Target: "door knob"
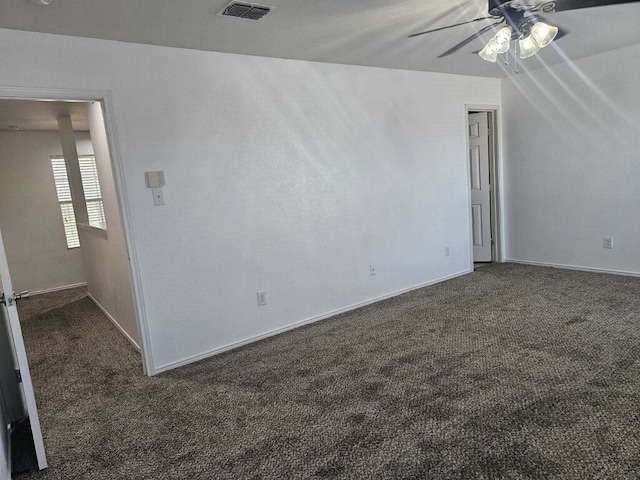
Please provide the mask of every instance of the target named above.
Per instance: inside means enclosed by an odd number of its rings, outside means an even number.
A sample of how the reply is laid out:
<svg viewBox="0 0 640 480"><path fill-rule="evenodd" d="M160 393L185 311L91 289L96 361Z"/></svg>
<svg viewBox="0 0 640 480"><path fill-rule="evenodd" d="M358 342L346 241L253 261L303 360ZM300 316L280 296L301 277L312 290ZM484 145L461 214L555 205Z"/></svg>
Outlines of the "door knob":
<svg viewBox="0 0 640 480"><path fill-rule="evenodd" d="M14 296L15 300L22 300L20 299L28 300L30 297L29 291L23 291L16 295L14 291Z"/></svg>

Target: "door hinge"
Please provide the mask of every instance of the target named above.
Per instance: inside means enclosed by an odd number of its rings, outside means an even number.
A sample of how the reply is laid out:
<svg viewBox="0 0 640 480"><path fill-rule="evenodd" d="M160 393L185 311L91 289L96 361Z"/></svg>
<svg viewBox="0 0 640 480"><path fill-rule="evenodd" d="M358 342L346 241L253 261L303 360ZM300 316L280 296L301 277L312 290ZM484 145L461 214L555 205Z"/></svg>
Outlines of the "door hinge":
<svg viewBox="0 0 640 480"><path fill-rule="evenodd" d="M22 378L21 371L18 369L15 370L16 379L18 383L22 383Z"/></svg>

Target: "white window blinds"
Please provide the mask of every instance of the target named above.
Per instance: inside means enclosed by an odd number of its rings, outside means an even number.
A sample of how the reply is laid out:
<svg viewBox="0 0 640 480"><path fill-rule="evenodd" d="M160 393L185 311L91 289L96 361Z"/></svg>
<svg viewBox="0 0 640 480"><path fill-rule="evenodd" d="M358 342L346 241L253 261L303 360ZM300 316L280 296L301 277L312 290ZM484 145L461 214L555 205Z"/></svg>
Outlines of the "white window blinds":
<svg viewBox="0 0 640 480"><path fill-rule="evenodd" d="M66 166L64 158L52 156L51 161L56 190L61 210L64 229L69 250L80 246L78 233ZM100 187L95 160L93 156L83 156L78 158L90 225L100 228L105 229L106 225Z"/></svg>
<svg viewBox="0 0 640 480"><path fill-rule="evenodd" d="M61 210L64 229L68 248L76 248L80 246L74 211L71 199L71 193L67 173L65 162L63 158L52 158L51 160L57 195Z"/></svg>
<svg viewBox="0 0 640 480"><path fill-rule="evenodd" d="M79 163L84 192L87 208L89 224L101 228L106 228L105 219L103 206L100 187L95 160L95 157L79 157Z"/></svg>

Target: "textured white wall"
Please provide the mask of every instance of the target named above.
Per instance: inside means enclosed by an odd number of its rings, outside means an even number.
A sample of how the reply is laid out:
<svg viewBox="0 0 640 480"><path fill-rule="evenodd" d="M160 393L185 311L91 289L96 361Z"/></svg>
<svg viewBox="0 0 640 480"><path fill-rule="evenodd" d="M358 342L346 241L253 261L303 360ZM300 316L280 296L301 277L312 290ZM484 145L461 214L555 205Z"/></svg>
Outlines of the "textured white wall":
<svg viewBox="0 0 640 480"><path fill-rule="evenodd" d="M468 271L470 266L469 215L465 137L465 104L500 104L500 80L252 57L0 30L0 42L12 47L0 50L0 86L20 86L110 90L135 243L155 369L164 369L259 335L398 291ZM165 206L154 207L143 177L146 170L166 171ZM257 307L256 290L267 290L268 306ZM370 263L376 264L378 275L369 277ZM444 244L451 247L451 257L444 257Z"/></svg>
<svg viewBox="0 0 640 480"><path fill-rule="evenodd" d="M503 113L504 117L507 253L509 259L627 272L640 273L640 258L638 254L640 190L640 163L638 155L640 148L640 96L637 79L640 74L640 44L630 47L582 59L570 65L557 66L545 71L511 77L503 83ZM609 250L601 248L604 236L614 237L614 248Z"/></svg>
<svg viewBox="0 0 640 480"><path fill-rule="evenodd" d="M50 160L51 155L62 155L59 132L17 132L1 131L0 136L0 227L2 232L15 291L38 291L58 288L85 282L81 252L67 248L60 209L57 198ZM76 143L79 154L90 154L94 152L87 132L76 132Z"/></svg>
<svg viewBox="0 0 640 480"><path fill-rule="evenodd" d="M93 229L80 229L79 231L88 291L95 301L105 310L136 346L140 344L133 298L125 238L118 208L109 152L101 106L98 101L88 105L89 124L101 189L107 227L107 233Z"/></svg>

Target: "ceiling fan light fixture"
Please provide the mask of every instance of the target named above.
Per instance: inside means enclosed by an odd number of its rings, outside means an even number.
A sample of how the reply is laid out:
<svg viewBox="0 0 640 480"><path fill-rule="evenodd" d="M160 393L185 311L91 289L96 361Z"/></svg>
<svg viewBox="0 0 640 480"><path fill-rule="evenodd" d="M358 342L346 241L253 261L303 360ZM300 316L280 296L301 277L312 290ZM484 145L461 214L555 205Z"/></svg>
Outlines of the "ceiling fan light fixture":
<svg viewBox="0 0 640 480"><path fill-rule="evenodd" d="M558 28L554 26L549 25L543 22L536 22L531 29L530 35L535 39L540 48L544 48L551 43L558 33Z"/></svg>
<svg viewBox="0 0 640 480"><path fill-rule="evenodd" d="M478 52L478 55L483 59L490 62L494 62L494 64L497 60L498 52L492 48L491 42L490 44L489 42L483 49Z"/></svg>
<svg viewBox="0 0 640 480"><path fill-rule="evenodd" d="M540 50L540 46L532 35L530 35L524 38L523 38L518 41L519 51L520 51L519 56L522 59L528 58L536 54Z"/></svg>
<svg viewBox="0 0 640 480"><path fill-rule="evenodd" d="M498 54L506 53L509 50L512 33L512 29L508 26L500 28L493 38L490 42L495 42L496 46L494 48L497 50Z"/></svg>
<svg viewBox="0 0 640 480"><path fill-rule="evenodd" d="M480 57L489 62L497 62L497 55L505 53L509 50L512 33L512 29L508 26L500 28L487 44L479 53Z"/></svg>

